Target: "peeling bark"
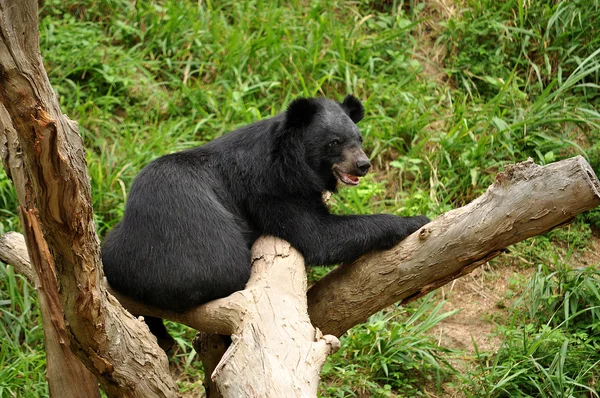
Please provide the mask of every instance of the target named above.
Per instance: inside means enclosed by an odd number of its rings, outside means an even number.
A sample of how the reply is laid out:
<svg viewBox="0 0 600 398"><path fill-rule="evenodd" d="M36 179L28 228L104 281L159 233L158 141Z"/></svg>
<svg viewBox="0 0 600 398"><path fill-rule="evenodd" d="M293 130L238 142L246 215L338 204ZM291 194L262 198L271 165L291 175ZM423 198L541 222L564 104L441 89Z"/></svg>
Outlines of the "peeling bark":
<svg viewBox="0 0 600 398"><path fill-rule="evenodd" d="M29 261L24 240L13 241L12 244L22 246L9 251L2 247L4 240L0 240L0 259L8 264L18 264L14 266L25 276L36 289L42 320L42 325L44 333L44 345L46 349L46 373L51 397L79 398L83 396L93 398L100 396L97 380L71 351L69 338L66 332L55 272L48 248L36 218L25 209L20 208L20 217L24 232L30 242L38 246L39 250L33 264L39 268L35 270L30 266L24 266ZM20 151L16 132L12 126L6 123L10 118L4 106L0 103L0 132L0 156L8 173L16 184L24 185L26 180L21 159L17 155ZM18 189L17 193L20 201L25 202L24 190ZM3 258L4 252L11 258ZM7 240L6 244L11 244L11 240ZM78 384L72 381L79 380ZM19 253L19 249L25 253Z"/></svg>
<svg viewBox="0 0 600 398"><path fill-rule="evenodd" d="M19 233L9 233L0 238L0 260L13 266L17 272L25 276L35 288L37 292L44 334L44 344L46 351L46 372L50 396L55 397L75 398L86 397L93 398L100 397L97 379L71 351L69 338L65 330L64 320L56 283L56 279L40 282L30 264L24 239ZM38 226L24 225L24 229L32 236L39 234ZM10 239L13 234L20 239ZM46 247L41 251L47 251ZM75 384L73 380L79 381Z"/></svg>
<svg viewBox="0 0 600 398"><path fill-rule="evenodd" d="M169 397L178 396L175 384L168 371L168 362L164 353L155 343L147 328L123 309L116 300L107 294L102 282L99 244L93 221L89 179L82 140L77 131L77 124L61 114L56 95L51 88L43 66L39 50L37 4L35 0L10 1L0 0L0 104L3 108L1 115L3 161L17 189L28 249L37 277L52 314L45 322L50 321L59 331L59 336L68 336L71 350L98 378L105 392L113 397ZM58 296L47 295L53 282L58 288ZM10 131L16 132L16 143L8 145ZM70 379L68 383L78 383L82 380ZM66 396L60 390L56 396ZM62 309L64 316L58 316Z"/></svg>
<svg viewBox="0 0 600 398"><path fill-rule="evenodd" d="M332 334L341 335L350 327L393 302L407 303L470 271L499 254L509 245L568 223L577 214L600 204L600 183L587 162L580 156L542 167L526 162L507 167L485 194L470 204L441 216L390 250L365 256L354 263L340 267L314 285L309 294L313 298L312 321ZM314 396L319 370L327 355L337 348L337 340L332 336L323 336L307 322L304 292L306 285L302 257L285 242L271 238L261 238L254 247L252 277L245 289L182 314L159 311L122 296L123 304L136 313L162 317L191 325L199 330L232 334L233 343L213 373L212 378L224 396L269 396L267 390L273 391L273 396ZM4 250L17 259L27 258L26 254L16 252L18 245L1 245L1 239L24 239L20 234L12 233L0 238L0 253ZM258 364L262 366L259 378L256 371Z"/></svg>
<svg viewBox="0 0 600 398"><path fill-rule="evenodd" d="M178 396L174 382L169 373L166 357L144 325L125 311L106 290L101 270L99 246L92 215L90 188L84 149L75 124L60 112L57 99L49 84L39 54L36 7L34 0L28 0L15 4L7 0L0 0L0 103L6 110L1 116L3 162L17 189L24 223L27 248L38 281L57 281L58 293L51 305L63 313L61 333L69 337L71 350L98 378L105 392L112 397L165 397ZM225 396L315 396L320 369L328 354L340 345L334 336L323 336L309 324L306 302L306 278L302 257L286 243L269 238L260 239L261 252L255 256L255 266L247 289L222 300L218 300L191 314L196 318L208 314L206 324L217 332L232 333L234 342L214 372L213 379ZM256 374L251 370L255 361L262 361L263 372ZM8 129L15 132L14 145L8 145ZM81 381L71 378L71 384Z"/></svg>

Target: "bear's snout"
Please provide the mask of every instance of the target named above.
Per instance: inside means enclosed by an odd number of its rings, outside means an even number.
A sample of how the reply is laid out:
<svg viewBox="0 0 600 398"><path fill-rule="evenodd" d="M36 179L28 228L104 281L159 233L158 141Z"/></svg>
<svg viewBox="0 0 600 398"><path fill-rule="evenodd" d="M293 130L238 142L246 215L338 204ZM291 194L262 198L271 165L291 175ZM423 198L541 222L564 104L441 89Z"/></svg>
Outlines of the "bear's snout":
<svg viewBox="0 0 600 398"><path fill-rule="evenodd" d="M367 173L371 166L369 159L364 152L359 146L355 146L355 147L348 150L344 153L345 161L341 163L344 164L346 171L354 175L363 176Z"/></svg>
<svg viewBox="0 0 600 398"><path fill-rule="evenodd" d="M359 175L363 176L367 173L371 166L369 159L365 157L366 158L361 159L356 162L356 168L358 172L359 170Z"/></svg>

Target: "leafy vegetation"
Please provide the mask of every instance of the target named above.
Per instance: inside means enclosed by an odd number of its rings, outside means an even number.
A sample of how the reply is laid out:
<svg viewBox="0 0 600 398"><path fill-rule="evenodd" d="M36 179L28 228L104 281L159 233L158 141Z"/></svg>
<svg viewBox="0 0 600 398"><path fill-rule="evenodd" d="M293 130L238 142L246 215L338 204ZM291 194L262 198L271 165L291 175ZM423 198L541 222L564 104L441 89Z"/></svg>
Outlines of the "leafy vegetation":
<svg viewBox="0 0 600 398"><path fill-rule="evenodd" d="M597 390L599 374L597 368L600 363L600 332L600 271L594 267L572 268L567 263L556 258L550 265L540 265L523 294L516 302L515 311L509 323L497 327L503 338L503 345L495 355L476 352L478 368L466 374L468 396L535 396L546 397L571 396L575 397L598 396ZM567 251L567 261L570 255Z"/></svg>
<svg viewBox="0 0 600 398"><path fill-rule="evenodd" d="M322 376L328 380L329 385L324 392L336 396L352 396L355 391L366 391L376 395L385 395L399 390L403 395L412 396L422 395L421 387L422 383L432 383L439 392L443 380L454 373L454 369L445 359L443 354L450 351L438 345L427 333L441 321L457 312L453 311L441 313L444 302L435 303L434 297L430 293L417 308L402 309L398 308L388 313L380 313L372 316L367 323L355 327L343 337L341 350L328 360L323 369Z"/></svg>
<svg viewBox="0 0 600 398"><path fill-rule="evenodd" d="M355 190L344 190L330 201L336 213L384 212L435 216L468 202L483 192L503 165L532 157L540 165L577 154L586 156L598 174L600 168L600 6L597 0L420 2L356 0L211 1L46 0L40 14L40 44L49 76L65 113L78 122L86 145L96 223L101 237L121 218L128 188L139 169L157 156L205 143L235 128L280 112L293 97L322 95L340 99L349 92L364 100L366 115L360 126L376 170ZM449 315L432 296L407 308L391 308L350 331L344 338L341 351L329 359L323 371L322 396L467 396L474 397L541 396L597 397L600 374L600 282L597 259L586 265L581 259L600 227L600 210L584 214L568 229L558 230L515 246L510 255L494 261L495 268L513 264L527 276L517 283L502 315L492 318L502 345L490 351L442 347L430 332ZM34 289L4 266L0 272L0 396L45 397L43 337ZM189 344L194 332L173 324L169 325L179 344L173 362L182 390L200 391L201 367ZM0 233L19 229L15 192L4 172L0 170ZM320 277L327 269L311 269L311 276Z"/></svg>

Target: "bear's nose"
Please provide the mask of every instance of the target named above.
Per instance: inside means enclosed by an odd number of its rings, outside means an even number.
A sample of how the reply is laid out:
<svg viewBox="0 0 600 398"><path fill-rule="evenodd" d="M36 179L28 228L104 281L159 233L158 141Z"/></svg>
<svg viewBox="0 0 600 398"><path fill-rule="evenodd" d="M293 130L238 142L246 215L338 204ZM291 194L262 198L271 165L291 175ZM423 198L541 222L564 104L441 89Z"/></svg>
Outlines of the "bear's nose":
<svg viewBox="0 0 600 398"><path fill-rule="evenodd" d="M363 159L358 161L357 160L356 167L363 175L367 173L371 165L369 160L367 159Z"/></svg>

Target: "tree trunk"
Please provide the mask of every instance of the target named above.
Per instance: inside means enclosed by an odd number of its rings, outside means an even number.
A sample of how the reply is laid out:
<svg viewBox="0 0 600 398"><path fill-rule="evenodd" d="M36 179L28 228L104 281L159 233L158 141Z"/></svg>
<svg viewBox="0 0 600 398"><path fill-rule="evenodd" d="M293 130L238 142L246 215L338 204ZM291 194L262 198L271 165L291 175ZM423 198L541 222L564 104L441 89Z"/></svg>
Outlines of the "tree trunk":
<svg viewBox="0 0 600 398"><path fill-rule="evenodd" d="M38 257L32 264L42 267L49 267L48 272L44 272L40 269L34 271L30 266L25 274L30 283L35 286L37 292L44 334L44 344L46 351L46 365L49 390L51 397L77 398L82 397L99 398L100 394L97 379L71 351L69 338L66 332L55 272L54 268L48 262L44 263L44 259L50 257L47 246L35 218L21 208L20 215L21 223L26 236L33 245L38 245L40 253L44 253L44 257ZM4 106L0 104L0 129L4 131L0 136L0 159L2 159L6 169L17 185L23 185L25 181L22 160L16 155L19 151L17 135L12 125L5 123L10 118ZM3 257L2 253L7 251L0 248L0 259L9 264L25 261L29 262L29 257L17 255L9 260ZM25 201L24 190L17 190L21 204ZM27 250L24 241L18 241L14 244L22 244L21 250ZM44 275L43 279L38 278L37 274ZM79 380L78 384L72 381Z"/></svg>
<svg viewBox="0 0 600 398"><path fill-rule="evenodd" d="M83 397L96 398L100 397L97 379L71 351L69 338L65 332L64 320L56 283L56 279L44 282L44 287L39 281L36 274L29 263L25 241L21 239L10 239L11 233L5 235L8 239L0 238L0 260L15 267L17 271L26 276L29 282L34 285L37 292L44 334L44 344L46 352L46 360L47 378L50 397L63 398L78 398ZM24 226L29 232L33 233L32 229Z"/></svg>
<svg viewBox="0 0 600 398"><path fill-rule="evenodd" d="M203 332L198 332L193 341L193 346L202 362L205 375L203 383L207 398L223 398L222 394L219 392L217 384L213 381L211 377L229 346L231 342L231 337L217 334L210 334Z"/></svg>
<svg viewBox="0 0 600 398"><path fill-rule="evenodd" d="M331 335L324 335L312 326L308 317L306 300L307 280L302 256L286 242L273 237L263 237L257 241L253 248L253 263L251 277L245 289L241 292L248 300L242 320L232 338L232 343L213 373L212 377L224 397L316 397L320 370L328 355L339 348L339 340Z"/></svg>
<svg viewBox="0 0 600 398"><path fill-rule="evenodd" d="M178 396L176 386L169 373L167 358L145 326L125 311L106 291L102 282L99 244L93 221L89 180L82 141L77 131L77 125L61 113L56 96L51 88L44 70L39 49L37 0L0 0L0 104L7 110L1 114L3 153L3 160L8 166L7 172L15 183L20 203L29 254L50 310L52 315L43 322L53 321L53 327L60 329L59 336L69 336L71 349L98 378L105 392L113 397L171 397ZM60 301L50 292L58 279ZM16 133L15 145L8 145L9 130ZM64 318L56 321L61 305ZM81 379L71 379L70 383L80 383Z"/></svg>

